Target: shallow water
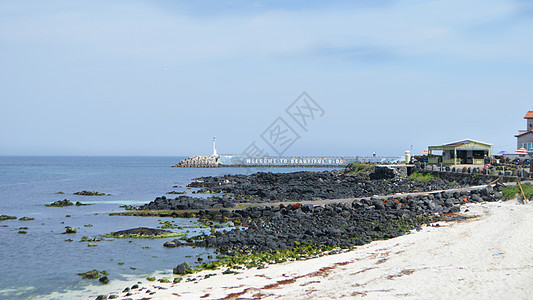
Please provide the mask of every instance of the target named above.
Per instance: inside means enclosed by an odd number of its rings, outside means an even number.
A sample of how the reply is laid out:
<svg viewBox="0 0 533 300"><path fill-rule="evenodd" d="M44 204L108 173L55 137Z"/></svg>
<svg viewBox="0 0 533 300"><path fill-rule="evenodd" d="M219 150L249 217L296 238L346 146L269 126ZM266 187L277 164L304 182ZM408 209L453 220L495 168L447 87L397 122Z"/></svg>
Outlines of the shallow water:
<svg viewBox="0 0 533 300"><path fill-rule="evenodd" d="M135 277L145 277L157 270L167 270L185 261L194 266L198 255L206 261L212 250L186 247L176 248L166 248L162 246L164 242L173 239L119 239L97 242L97 247L88 247L88 242L79 242L82 236L92 237L115 231L138 227L158 227L160 221L171 220L178 225L193 225L194 219L172 219L168 218L109 216L109 212L124 211L119 205L140 205L173 190L192 192L185 187L195 177L231 174L247 174L259 171L278 172L293 172L307 169L284 168L250 169L241 168L191 169L169 168L183 157L0 157L0 215L36 218L31 221L8 220L0 222L0 255L1 259L0 278L0 299L40 298L53 292L78 290L93 285L100 285L99 281L85 280L75 274L95 269L108 271L110 280L123 280ZM56 208L44 205L64 198L93 205ZM77 196L72 193L83 190L103 192L111 196ZM77 234L63 234L66 226L77 227ZM19 227L28 227L27 234L18 234ZM203 229L188 229L190 235L197 234ZM323 170L314 168L306 170L318 171ZM65 194L58 195L59 190ZM73 238L72 242L64 241Z"/></svg>

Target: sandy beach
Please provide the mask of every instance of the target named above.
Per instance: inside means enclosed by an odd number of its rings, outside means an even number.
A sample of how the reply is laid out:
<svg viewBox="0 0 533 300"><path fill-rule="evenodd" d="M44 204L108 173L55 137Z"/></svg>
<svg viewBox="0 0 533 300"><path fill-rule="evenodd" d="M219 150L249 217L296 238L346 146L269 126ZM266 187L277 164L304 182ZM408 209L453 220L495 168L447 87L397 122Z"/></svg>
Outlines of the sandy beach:
<svg viewBox="0 0 533 300"><path fill-rule="evenodd" d="M224 275L220 271L206 271L191 275L178 284L142 281L138 288L130 291L128 297L121 289L107 295L116 294L121 298L144 299L322 299L358 298L375 299L409 298L414 299L500 299L505 297L511 299L528 299L533 289L530 284L533 280L533 236L529 233L533 225L533 205L521 205L515 201L463 205L462 212L475 218L460 222L440 222L394 239L374 242L351 251L307 260L271 265L264 269L241 270L240 274ZM188 282L187 278L204 278L206 274L218 274L205 279Z"/></svg>

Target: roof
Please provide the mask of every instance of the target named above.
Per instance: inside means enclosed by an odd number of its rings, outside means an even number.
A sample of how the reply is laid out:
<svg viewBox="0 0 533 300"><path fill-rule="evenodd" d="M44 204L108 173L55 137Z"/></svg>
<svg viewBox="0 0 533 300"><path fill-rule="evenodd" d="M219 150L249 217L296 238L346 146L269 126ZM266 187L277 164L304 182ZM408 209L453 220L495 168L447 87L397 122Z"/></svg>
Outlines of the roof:
<svg viewBox="0 0 533 300"><path fill-rule="evenodd" d="M476 143L484 145L491 147L494 145L487 143L471 139L465 139L463 140L462 140L445 144L438 146L430 146L427 148L433 148L433 149L437 148L452 147L458 147L467 144L472 143Z"/></svg>
<svg viewBox="0 0 533 300"><path fill-rule="evenodd" d="M473 142L476 143L482 144L490 146L492 146L492 144L487 143L471 139L465 139L460 141L452 142L447 144L443 144L442 146L449 147L455 147Z"/></svg>
<svg viewBox="0 0 533 300"><path fill-rule="evenodd" d="M532 133L533 133L533 129L531 130L520 133L514 136L516 137L520 137L527 134Z"/></svg>
<svg viewBox="0 0 533 300"><path fill-rule="evenodd" d="M533 119L533 111L528 111L524 117L524 119Z"/></svg>

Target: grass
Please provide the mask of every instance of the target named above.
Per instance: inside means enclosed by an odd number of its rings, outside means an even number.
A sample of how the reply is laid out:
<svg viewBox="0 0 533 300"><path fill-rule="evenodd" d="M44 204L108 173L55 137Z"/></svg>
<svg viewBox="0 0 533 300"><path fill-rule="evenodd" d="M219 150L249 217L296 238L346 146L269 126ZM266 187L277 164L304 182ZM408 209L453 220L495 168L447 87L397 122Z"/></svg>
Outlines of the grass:
<svg viewBox="0 0 533 300"><path fill-rule="evenodd" d="M374 170L374 166L369 164L359 163L361 162L354 162L350 164L345 168L345 173L349 174L353 174L364 173L369 174L373 172Z"/></svg>
<svg viewBox="0 0 533 300"><path fill-rule="evenodd" d="M432 174L428 173L424 174L419 172L414 172L408 177L410 178L414 181L418 181L416 182L423 181L429 181L435 178L434 177Z"/></svg>
<svg viewBox="0 0 533 300"><path fill-rule="evenodd" d="M504 198L507 199L514 199L518 194L518 198L521 199L523 198L522 193L519 186L517 185L515 186L507 186L503 188L502 193ZM527 199L532 199L533 197L533 186L528 184L522 184L522 188Z"/></svg>

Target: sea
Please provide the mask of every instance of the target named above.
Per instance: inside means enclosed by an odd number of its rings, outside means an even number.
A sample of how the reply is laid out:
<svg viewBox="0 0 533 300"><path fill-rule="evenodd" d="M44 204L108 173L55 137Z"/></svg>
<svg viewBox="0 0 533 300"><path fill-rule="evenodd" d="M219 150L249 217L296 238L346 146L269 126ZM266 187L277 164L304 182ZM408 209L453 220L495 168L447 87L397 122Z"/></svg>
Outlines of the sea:
<svg viewBox="0 0 533 300"><path fill-rule="evenodd" d="M91 238L117 231L139 227L157 228L163 221L173 221L175 225L195 227L197 220L148 217L110 216L110 212L124 212L123 205L138 206L149 202L160 196L175 197L180 195L165 195L171 191L183 191L190 195L197 189L186 187L194 178L230 174L250 174L258 172L284 172L332 170L334 168L170 168L185 157L176 156L166 157L16 156L0 156L0 215L14 216L18 219L0 221L0 299L71 299L73 295L94 299L94 291L105 291L105 286L97 280L82 279L78 274L95 269L108 272L111 283L118 283L156 275L160 277L172 275L172 268L184 261L195 267L200 257L205 262L214 254L212 249L184 247L172 248L163 247L163 243L173 239L105 239L90 247L88 242L81 242L83 236ZM90 205L84 206L49 207L45 205L63 199ZM205 228L185 228L179 231L190 236L200 234ZM105 193L105 196L84 196L72 194L84 190ZM75 227L78 233L64 234L66 226ZM193 194L197 197L206 197L211 195ZM23 217L33 218L33 220L18 220Z"/></svg>

